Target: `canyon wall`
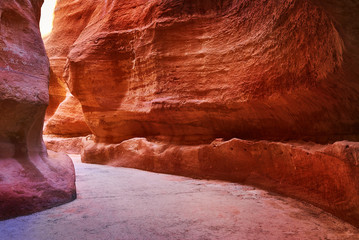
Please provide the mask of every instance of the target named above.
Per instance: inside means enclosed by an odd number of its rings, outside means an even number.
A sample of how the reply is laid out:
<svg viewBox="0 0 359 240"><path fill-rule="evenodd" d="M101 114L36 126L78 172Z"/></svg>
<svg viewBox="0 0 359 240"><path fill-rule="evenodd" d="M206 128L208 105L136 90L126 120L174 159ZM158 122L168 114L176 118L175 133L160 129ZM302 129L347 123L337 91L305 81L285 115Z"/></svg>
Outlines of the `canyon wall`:
<svg viewBox="0 0 359 240"><path fill-rule="evenodd" d="M44 129L44 134L61 136L62 137L70 137L85 136L91 133L85 121L80 103L69 91L65 81L63 77L67 58L70 48L84 28L87 24L93 10L96 6L95 2L90 2L85 5L80 1L58 1L56 8L56 17L53 22L54 26L53 30L50 36L46 37L44 40L46 51L50 61L51 72L50 77L50 84L49 88L50 98L49 106L46 113L46 119ZM71 12L76 9L81 11Z"/></svg>
<svg viewBox="0 0 359 240"><path fill-rule="evenodd" d="M359 4L354 1L246 0L200 0L196 1L178 0L139 0L77 1L59 0L55 13L54 30L45 43L53 69L58 69L73 96L80 101L85 120L94 137L83 139L82 161L140 168L155 171L201 177L219 178L257 185L311 202L353 223L359 223L358 176L358 147L356 143L335 143L327 146L314 144L306 150L291 144L278 143L278 141L312 141L323 144L341 140L357 141L359 134L359 40ZM218 137L221 147L213 149ZM246 143L239 139L253 140Z"/></svg>
<svg viewBox="0 0 359 240"><path fill-rule="evenodd" d="M134 1L128 2L112 0L105 5L89 2L68 10L69 25L82 27L85 20L72 24L80 16L85 16L87 23L72 45L68 55L67 80L71 93L80 100L88 124L98 141L117 142L134 137L144 137L157 138L184 143L208 142L217 137L230 138L285 140L300 139L324 142L351 137L359 131L358 83L354 80L358 73L353 64L356 39L343 37L346 33L344 27L332 19L331 12L309 1L260 1ZM60 42L61 37L55 33L51 38ZM91 11L83 15L82 10L92 7Z"/></svg>
<svg viewBox="0 0 359 240"><path fill-rule="evenodd" d="M45 113L48 102L49 64L39 30L40 9L43 1L39 0L24 1L15 0L0 1L0 114L0 219L7 218L30 213L68 202L76 197L74 168L71 160L66 155L47 151L42 139L42 130Z"/></svg>

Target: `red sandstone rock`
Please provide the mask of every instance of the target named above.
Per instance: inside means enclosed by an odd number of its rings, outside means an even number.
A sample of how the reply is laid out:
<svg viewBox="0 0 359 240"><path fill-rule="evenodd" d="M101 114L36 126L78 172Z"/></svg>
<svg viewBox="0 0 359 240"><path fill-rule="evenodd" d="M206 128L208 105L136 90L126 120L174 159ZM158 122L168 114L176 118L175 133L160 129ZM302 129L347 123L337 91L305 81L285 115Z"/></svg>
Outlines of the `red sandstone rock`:
<svg viewBox="0 0 359 240"><path fill-rule="evenodd" d="M26 214L68 202L75 198L75 180L74 169L70 158L64 155L48 153L42 139L42 129L46 107L49 101L48 92L49 64L39 30L38 25L42 0L21 1L17 0L8 0L0 2L0 92L0 214L0 219Z"/></svg>
<svg viewBox="0 0 359 240"><path fill-rule="evenodd" d="M57 109L61 102L65 100L67 92L67 88L65 83L62 79L62 74L61 77L57 76L63 72L61 65L60 66L56 64L57 62L56 60L52 60L52 66L50 67L50 71L49 92L49 103L48 107L46 111L45 120L46 121L54 115Z"/></svg>
<svg viewBox="0 0 359 240"><path fill-rule="evenodd" d="M72 96L68 96L68 89L63 78L67 57L70 47L77 38L87 23L86 19L90 17L91 13L91 8L95 8L95 4L87 11L81 7L81 1L73 1L69 2L63 1L58 1L56 9L56 17L54 20L55 27L50 36L45 39L45 46L50 62L51 68L49 92L50 98L49 106L46 113L46 122L44 130L44 134L77 136L80 135L87 135L90 131L85 122L81 108L81 107L77 99ZM81 8L83 12L76 16L72 15L73 22L69 21L67 13L71 8ZM63 21L65 17L68 21Z"/></svg>
<svg viewBox="0 0 359 240"><path fill-rule="evenodd" d="M134 137L152 137L185 143L198 143L219 137L230 138L235 137L257 139L307 139L325 142L329 140L351 137L359 132L359 101L357 80L358 70L358 36L351 32L356 29L356 22L347 23L348 18L357 19L359 7L349 1L342 3L292 0L286 1L229 1L151 1L141 0L131 1L111 0L104 4L97 4L95 10L93 2L82 1L81 6L57 12L55 17L64 21L54 27L58 32L70 23L82 30L80 35L77 30L71 37L77 37L68 56L68 83L71 93L81 101L87 122L99 141L108 142L117 142ZM82 19L79 24L74 23L76 19Z"/></svg>
<svg viewBox="0 0 359 240"><path fill-rule="evenodd" d="M87 123L94 134L94 142L87 142L84 146L83 161L139 168L148 170L200 177L220 178L254 184L308 201L322 207L355 224L358 222L358 168L350 153L357 154L358 146L343 147L341 142L326 147L317 145L307 149L286 144L234 140L203 145L218 137L226 139L236 138L276 140L310 140L327 143L333 140L358 139L359 129L359 32L359 6L352 1L248 0L153 1L139 0L130 1L110 0L105 2L80 0L76 1L60 1L55 16L54 31L46 44L50 55L63 57L68 53L65 78L71 92L81 103ZM58 47L55 41L63 42L65 47ZM73 32L67 28L72 25Z"/></svg>
<svg viewBox="0 0 359 240"><path fill-rule="evenodd" d="M82 108L78 100L69 94L66 98L58 107L55 113L46 123L44 129L44 134L48 134L72 137L77 136L83 136L87 135L91 133L86 123L83 115Z"/></svg>
<svg viewBox="0 0 359 240"><path fill-rule="evenodd" d="M44 141L46 145L47 149L57 152L63 152L69 154L80 154L83 149L83 141L86 137L63 137L46 135L44 137Z"/></svg>

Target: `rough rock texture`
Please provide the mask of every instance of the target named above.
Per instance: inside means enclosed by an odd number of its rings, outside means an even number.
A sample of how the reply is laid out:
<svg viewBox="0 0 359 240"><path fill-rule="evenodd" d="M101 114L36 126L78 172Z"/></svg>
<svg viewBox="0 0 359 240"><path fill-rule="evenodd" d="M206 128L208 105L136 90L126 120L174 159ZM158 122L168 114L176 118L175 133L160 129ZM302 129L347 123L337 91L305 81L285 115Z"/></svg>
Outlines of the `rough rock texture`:
<svg viewBox="0 0 359 240"><path fill-rule="evenodd" d="M193 1L179 0L149 1L143 0L71 1L58 1L53 32L45 42L50 56L60 59L65 70L64 78L71 92L80 102L88 125L94 135L93 142L89 140L84 143L83 161L133 167L156 171L200 177L222 178L254 184L306 200L324 208L358 225L358 146L354 143L349 144L347 150L341 142L330 145L324 150L307 150L287 144L264 142L223 141L215 151L212 141L217 138L229 139L234 138L258 140L309 140L321 143L327 143L339 140L357 140L359 133L359 24L359 4L354 1L314 0L303 1L299 0L203 0Z"/></svg>
<svg viewBox="0 0 359 240"><path fill-rule="evenodd" d="M69 93L64 101L60 103L55 112L51 117L51 118L46 121L44 129L44 134L48 134L64 136L72 137L77 136L83 136L87 135L91 133L85 121L81 106L78 100Z"/></svg>
<svg viewBox="0 0 359 240"><path fill-rule="evenodd" d="M70 36L76 38L68 56L68 83L71 93L81 101L87 122L99 142L117 142L134 137L152 137L185 143L196 143L220 137L227 138L238 137L248 139L307 139L324 142L335 139L352 138L359 133L358 38L358 4L351 2L283 0L279 1L249 0L204 1L152 1L140 0L134 1L110 0L104 5L82 0L78 9L65 1L59 3L67 6L66 17L64 9L57 11L56 16L63 23L54 26L58 33L65 26L74 24L76 29L83 29L80 35L77 30ZM56 32L50 39L59 41ZM80 18L80 23L73 23Z"/></svg>
<svg viewBox="0 0 359 240"><path fill-rule="evenodd" d="M63 67L56 65L57 61L52 59L52 63L50 71L49 92L49 103L48 107L46 111L45 120L46 121L52 116L53 116L61 102L65 100L68 91L66 89L66 85L64 81L62 81L62 77L58 77L58 73L56 74L55 72L62 72Z"/></svg>
<svg viewBox="0 0 359 240"><path fill-rule="evenodd" d="M21 1L17 0L0 1L0 126L0 219L12 217L40 210L71 201L75 196L75 178L73 165L70 159L65 155L53 154L48 155L42 139L42 128L46 109L49 99L48 94L49 64L40 34L38 25L42 0Z"/></svg>
<svg viewBox="0 0 359 240"><path fill-rule="evenodd" d="M54 20L54 25L56 26L50 36L44 39L46 51L50 61L51 70L49 91L50 99L49 106L46 113L46 123L44 127L44 134L48 134L64 136L83 136L91 133L84 119L80 103L69 93L68 88L63 78L67 57L70 47L81 32L87 22L82 20L87 18L91 15L81 8L81 1L72 1L68 3L65 1L58 1L56 10L57 16ZM82 9L82 12L80 12L76 15L67 16L67 13L74 8ZM69 21L69 17L74 18L72 21ZM63 21L65 17L68 21Z"/></svg>
<svg viewBox="0 0 359 240"><path fill-rule="evenodd" d="M86 137L61 137L54 135L44 135L44 141L47 148L48 149L57 152L63 152L69 154L80 154L83 148L83 141L86 140Z"/></svg>

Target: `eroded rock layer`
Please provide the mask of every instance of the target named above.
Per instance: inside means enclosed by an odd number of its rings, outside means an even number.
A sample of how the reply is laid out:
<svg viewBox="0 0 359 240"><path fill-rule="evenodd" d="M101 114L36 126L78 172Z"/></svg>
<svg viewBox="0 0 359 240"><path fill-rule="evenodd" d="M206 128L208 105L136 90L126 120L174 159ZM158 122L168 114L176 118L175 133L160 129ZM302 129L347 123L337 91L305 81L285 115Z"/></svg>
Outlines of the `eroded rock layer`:
<svg viewBox="0 0 359 240"><path fill-rule="evenodd" d="M54 114L46 121L44 129L44 134L52 135L56 135L69 137L80 136L85 136L91 133L86 123L83 115L82 108L78 100L69 93L68 94L64 101L61 102L57 108Z"/></svg>
<svg viewBox="0 0 359 240"><path fill-rule="evenodd" d="M49 100L48 93L49 64L39 30L40 9L43 1L39 0L24 1L16 0L9 0L0 2L0 105L0 213L0 219L8 218L41 210L70 201L76 197L74 168L70 159L65 155L52 153L48 154L42 139L42 129L46 108Z"/></svg>
<svg viewBox="0 0 359 240"><path fill-rule="evenodd" d="M63 68L64 66L60 64L56 61L52 59L52 65L50 68L49 92L49 103L45 116L45 121L48 121L55 113L60 103L64 101L66 97L68 91L65 83L60 76L58 75L63 73Z"/></svg>
<svg viewBox="0 0 359 240"><path fill-rule="evenodd" d="M62 137L54 135L44 135L44 141L48 150L51 150L57 152L63 152L69 154L81 154L81 153L83 149L83 140L87 138L85 137Z"/></svg>
<svg viewBox="0 0 359 240"><path fill-rule="evenodd" d="M164 173L177 174L199 178L219 179L251 184L307 201L327 210L357 226L359 222L359 143L341 141L330 145L282 143L263 141L256 142L237 139L226 141L220 139L208 144L189 146L148 141L143 138L134 138L118 144L105 144L83 139L85 150L82 155L84 162L105 164L115 166L135 168Z"/></svg>

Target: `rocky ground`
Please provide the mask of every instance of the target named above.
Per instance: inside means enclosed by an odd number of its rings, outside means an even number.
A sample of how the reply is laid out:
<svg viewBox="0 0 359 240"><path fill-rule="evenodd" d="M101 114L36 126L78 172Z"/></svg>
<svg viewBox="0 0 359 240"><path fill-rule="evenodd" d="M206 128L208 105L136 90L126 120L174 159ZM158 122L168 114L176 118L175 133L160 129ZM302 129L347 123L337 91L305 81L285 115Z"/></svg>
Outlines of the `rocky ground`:
<svg viewBox="0 0 359 240"><path fill-rule="evenodd" d="M77 173L77 181L78 199L65 205L31 215L0 222L0 240L41 240L94 239L98 240L109 239L264 239L359 239L359 230L352 226L310 205L288 198L278 196L255 188L232 183L218 181L196 180L188 178L148 172L132 169L95 165L80 163L79 155L72 155Z"/></svg>

